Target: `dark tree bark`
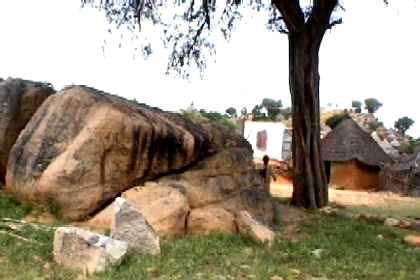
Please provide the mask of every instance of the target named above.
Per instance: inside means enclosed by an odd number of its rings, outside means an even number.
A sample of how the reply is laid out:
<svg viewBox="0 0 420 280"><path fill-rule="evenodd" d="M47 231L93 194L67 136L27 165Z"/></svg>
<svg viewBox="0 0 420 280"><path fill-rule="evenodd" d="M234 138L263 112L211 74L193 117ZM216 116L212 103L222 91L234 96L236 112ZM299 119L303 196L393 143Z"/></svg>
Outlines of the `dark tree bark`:
<svg viewBox="0 0 420 280"><path fill-rule="evenodd" d="M328 188L324 165L321 157L320 144L320 113L319 90L319 51L325 31L330 27L330 18L333 10L337 4L337 0L321 0L315 1L311 14L306 22L298 0L275 0L274 3L281 12L289 32L289 81L292 103L293 125L293 136L292 149L294 172L294 186L292 203L298 206L310 208L319 208L328 204Z"/></svg>

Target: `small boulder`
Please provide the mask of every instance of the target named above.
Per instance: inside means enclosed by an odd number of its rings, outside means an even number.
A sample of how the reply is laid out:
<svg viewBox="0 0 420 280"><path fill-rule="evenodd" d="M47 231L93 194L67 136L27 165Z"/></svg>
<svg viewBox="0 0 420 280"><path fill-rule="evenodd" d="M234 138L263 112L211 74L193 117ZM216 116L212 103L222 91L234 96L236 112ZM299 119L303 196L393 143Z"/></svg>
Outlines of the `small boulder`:
<svg viewBox="0 0 420 280"><path fill-rule="evenodd" d="M420 235L407 235L404 239L405 243L406 243L411 246L418 247L420 247Z"/></svg>
<svg viewBox="0 0 420 280"><path fill-rule="evenodd" d="M240 211L236 218L236 222L240 233L251 237L260 242L265 243L270 247L273 245L275 237L275 233L269 228L256 220L246 211Z"/></svg>
<svg viewBox="0 0 420 280"><path fill-rule="evenodd" d="M385 227L386 226L393 227L398 227L400 223L400 220L393 218L386 218L384 222Z"/></svg>
<svg viewBox="0 0 420 280"><path fill-rule="evenodd" d="M127 200L131 206L138 210L157 233L161 239L168 240L176 239L185 235L185 222L190 209L186 197L177 189L160 184L149 182L144 186L131 188L120 195ZM114 214L115 201L93 217L87 224L88 227L97 230L106 230L111 228L112 218Z"/></svg>
<svg viewBox="0 0 420 280"><path fill-rule="evenodd" d="M137 187L123 193L122 197L126 198L131 205L142 213L145 218L162 239L176 239L185 235L185 227L186 219L190 209L187 199L179 190L168 186L154 183L148 183L143 187Z"/></svg>
<svg viewBox="0 0 420 280"><path fill-rule="evenodd" d="M413 225L412 224L410 221L402 220L401 220L398 226L399 228L404 229L408 229L412 228Z"/></svg>
<svg viewBox="0 0 420 280"><path fill-rule="evenodd" d="M115 240L111 238L74 227L60 227L55 231L53 252L54 260L59 264L71 269L79 269L90 274L92 273L104 271L112 266L119 265L127 254L128 246L126 242Z"/></svg>
<svg viewBox="0 0 420 280"><path fill-rule="evenodd" d="M111 230L111 237L115 239L127 242L129 251L143 254L160 255L160 240L158 235L145 219L141 213L131 206L128 203L124 198L119 197L115 200L114 211L114 215Z"/></svg>
<svg viewBox="0 0 420 280"><path fill-rule="evenodd" d="M207 235L211 233L216 233L233 234L237 233L234 215L222 208L214 207L207 207L201 208L193 209L190 214L188 218L187 227L187 234L196 235Z"/></svg>

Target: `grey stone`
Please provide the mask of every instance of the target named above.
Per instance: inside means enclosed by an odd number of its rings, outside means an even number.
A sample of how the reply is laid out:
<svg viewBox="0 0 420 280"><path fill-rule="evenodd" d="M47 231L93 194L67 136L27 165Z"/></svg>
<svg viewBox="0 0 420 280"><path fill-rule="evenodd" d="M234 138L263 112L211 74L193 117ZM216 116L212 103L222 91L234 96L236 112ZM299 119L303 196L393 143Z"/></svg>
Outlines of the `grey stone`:
<svg viewBox="0 0 420 280"><path fill-rule="evenodd" d="M111 236L115 239L127 242L130 252L155 255L160 254L160 240L158 235L152 227L138 210L131 206L124 198L119 197L115 200L114 213L111 228Z"/></svg>
<svg viewBox="0 0 420 280"><path fill-rule="evenodd" d="M89 274L97 272L101 272L106 270L112 266L118 266L126 255L128 250L128 246L126 242L115 240L109 237L97 234L75 227L60 227L55 231L53 253L54 259L57 263L71 269L79 269Z"/></svg>

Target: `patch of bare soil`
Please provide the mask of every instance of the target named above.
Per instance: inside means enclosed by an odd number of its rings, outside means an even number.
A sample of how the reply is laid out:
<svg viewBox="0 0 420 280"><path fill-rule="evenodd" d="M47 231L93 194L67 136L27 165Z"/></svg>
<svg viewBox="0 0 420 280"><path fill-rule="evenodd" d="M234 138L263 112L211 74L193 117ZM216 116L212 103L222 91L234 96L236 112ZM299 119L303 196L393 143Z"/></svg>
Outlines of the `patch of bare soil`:
<svg viewBox="0 0 420 280"><path fill-rule="evenodd" d="M356 210L378 213L382 213L388 215L400 217L405 217L420 218L420 198L406 197L400 196L396 194L385 192L374 192L360 191L340 190L329 188L329 195L330 203L335 206L348 208ZM291 198L293 189L291 181L284 178L278 178L276 182L272 182L271 187L271 192L274 197L278 197L284 199Z"/></svg>

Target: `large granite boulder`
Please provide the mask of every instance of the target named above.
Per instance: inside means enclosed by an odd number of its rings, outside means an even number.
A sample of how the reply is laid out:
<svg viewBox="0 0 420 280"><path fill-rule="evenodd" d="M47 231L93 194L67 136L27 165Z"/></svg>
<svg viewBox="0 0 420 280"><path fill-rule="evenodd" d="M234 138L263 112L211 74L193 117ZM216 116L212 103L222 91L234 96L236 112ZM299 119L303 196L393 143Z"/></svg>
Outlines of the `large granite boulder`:
<svg viewBox="0 0 420 280"><path fill-rule="evenodd" d="M5 183L5 176L9 154L19 135L41 104L51 95L56 91L48 84L18 79L10 78L4 81L0 78L0 182Z"/></svg>
<svg viewBox="0 0 420 280"><path fill-rule="evenodd" d="M6 190L14 195L19 199L39 205L54 206L64 218L80 219L96 211L112 200L120 193L130 187L159 176L173 172L189 166L208 152L209 136L203 128L180 116L139 104L83 86L71 86L49 97L42 105L20 135L10 154L6 180Z"/></svg>
<svg viewBox="0 0 420 280"><path fill-rule="evenodd" d="M206 205L223 201L232 194L246 188L253 188L257 189L261 184L261 179L255 170L252 158L252 152L245 148L232 148L223 150L200 161L188 170L182 173L166 176L160 179L158 182L172 186L176 188L181 188L186 195L192 208L202 207Z"/></svg>
<svg viewBox="0 0 420 280"><path fill-rule="evenodd" d="M37 111L20 135L10 154L5 189L18 199L53 209L65 218L76 220L91 215L96 215L88 224L98 228L110 228L114 211L111 202L120 195L128 200L130 204L139 211L163 240L182 237L186 234L190 210L194 212L191 217L203 225L217 208L220 215L220 231L217 224L209 225L207 229L190 231L207 233L211 231L234 232L231 217L244 209L260 222L269 225L273 222L274 210L270 195L264 191L262 181L254 166L251 146L244 138L225 126L208 121L195 123L178 114L170 113L139 104L86 87L71 86L49 97Z"/></svg>
<svg viewBox="0 0 420 280"><path fill-rule="evenodd" d="M189 204L192 209L208 207L209 205L225 209L234 214L241 210L245 210L251 213L255 218L268 225L272 225L274 218L274 205L270 195L264 190L262 180L255 168L252 158L252 152L245 146L243 147L235 147L223 149L215 154L205 158L195 164L194 166L182 173L162 177L158 182L162 184L176 188L186 195Z"/></svg>

